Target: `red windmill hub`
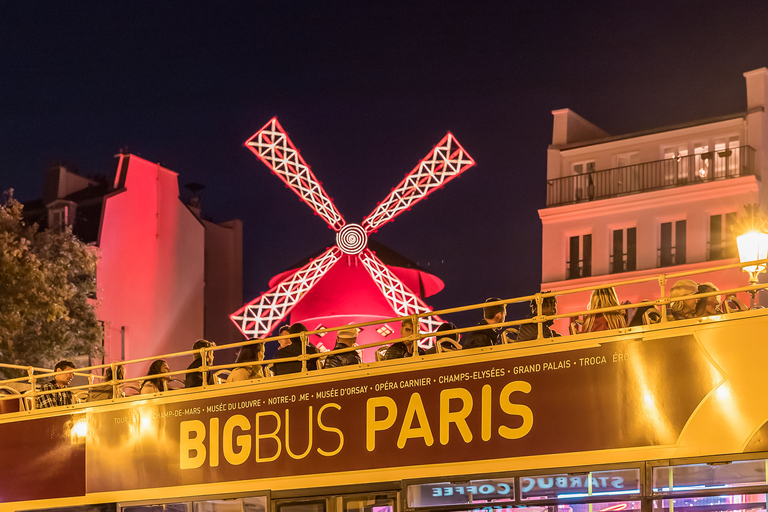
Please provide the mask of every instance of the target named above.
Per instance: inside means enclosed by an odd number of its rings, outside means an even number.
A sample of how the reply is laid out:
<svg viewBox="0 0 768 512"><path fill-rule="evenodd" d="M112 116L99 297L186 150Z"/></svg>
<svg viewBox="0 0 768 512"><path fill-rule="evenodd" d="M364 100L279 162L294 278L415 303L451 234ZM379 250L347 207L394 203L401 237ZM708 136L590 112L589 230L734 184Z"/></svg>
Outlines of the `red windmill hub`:
<svg viewBox="0 0 768 512"><path fill-rule="evenodd" d="M249 302L230 317L244 335L251 338L264 338L344 255L359 261L391 307L395 316L404 316L432 311L429 307L402 282L367 246L368 235L476 163L449 132L360 224L347 224L277 120L273 118L246 142L246 146L335 231L337 245L329 248L319 256L300 268L288 274L268 291ZM421 332L433 332L440 322L440 318L429 316L421 319Z"/></svg>

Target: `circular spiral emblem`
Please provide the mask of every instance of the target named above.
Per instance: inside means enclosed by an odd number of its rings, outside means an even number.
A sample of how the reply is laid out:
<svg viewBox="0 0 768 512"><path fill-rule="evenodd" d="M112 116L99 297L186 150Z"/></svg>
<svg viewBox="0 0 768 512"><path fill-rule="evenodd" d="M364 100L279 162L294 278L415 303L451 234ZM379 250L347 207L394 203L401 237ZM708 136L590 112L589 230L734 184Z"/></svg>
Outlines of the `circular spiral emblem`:
<svg viewBox="0 0 768 512"><path fill-rule="evenodd" d="M338 245L342 252L349 255L359 254L365 247L367 242L367 236L362 226L355 224L347 224L338 232L336 237Z"/></svg>

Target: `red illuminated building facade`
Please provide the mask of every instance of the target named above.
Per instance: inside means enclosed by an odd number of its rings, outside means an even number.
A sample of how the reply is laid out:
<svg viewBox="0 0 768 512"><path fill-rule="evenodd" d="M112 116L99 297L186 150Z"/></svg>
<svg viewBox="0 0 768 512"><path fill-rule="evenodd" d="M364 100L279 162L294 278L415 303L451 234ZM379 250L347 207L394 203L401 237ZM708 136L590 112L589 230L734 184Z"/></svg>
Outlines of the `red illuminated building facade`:
<svg viewBox="0 0 768 512"><path fill-rule="evenodd" d="M242 303L242 223L237 220L217 224L201 218L199 209L181 202L177 172L133 155L119 155L114 179L84 177L57 165L47 173L43 199L25 205L25 217L45 228L68 225L82 241L94 244L98 252L96 309L104 328L105 363L191 349L195 339L204 338L220 343L231 343L242 338L228 319L228 314Z"/></svg>
<svg viewBox="0 0 768 512"><path fill-rule="evenodd" d="M552 143L548 150L547 183L547 207L538 211L543 225L542 250L542 290L566 290L596 285L607 280L627 280L667 272L694 270L738 261L735 238L744 223L748 206L758 204L764 209L768 203L768 190L760 184L768 177L768 163L765 151L768 146L768 117L764 111L768 101L768 68L746 72L747 109L743 113L626 135L612 136L569 109L555 110ZM658 287L654 282L625 286L618 290L620 299L634 302L658 296ZM705 275L720 288L743 286L746 278L737 268ZM582 311L589 302L589 292L565 296L560 302L559 311ZM568 329L561 320L560 331Z"/></svg>

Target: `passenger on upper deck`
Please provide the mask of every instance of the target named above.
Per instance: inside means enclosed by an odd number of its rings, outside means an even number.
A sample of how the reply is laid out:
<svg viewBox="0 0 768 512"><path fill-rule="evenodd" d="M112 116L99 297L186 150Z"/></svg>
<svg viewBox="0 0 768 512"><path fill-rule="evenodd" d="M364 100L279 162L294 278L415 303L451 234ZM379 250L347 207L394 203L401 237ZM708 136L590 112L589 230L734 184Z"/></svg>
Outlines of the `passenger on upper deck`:
<svg viewBox="0 0 768 512"><path fill-rule="evenodd" d="M264 377L264 372L261 364L255 364L254 365L239 367L231 371L226 381L227 383L247 380L251 380ZM237 358L236 363L241 363L263 361L264 357L264 351L263 342L241 347Z"/></svg>
<svg viewBox="0 0 768 512"><path fill-rule="evenodd" d="M108 367L105 372L105 380L104 384L90 388L88 395L88 402L110 399L113 399L113 385L110 383L113 379L112 367ZM123 365L118 365L115 372L117 375L116 380L122 380L125 378L125 374ZM123 397L124 395L120 385L118 385L118 396Z"/></svg>
<svg viewBox="0 0 768 512"><path fill-rule="evenodd" d="M199 351L203 348L216 347L216 343L203 339L198 339L193 346L193 350L195 350L193 362L188 366L188 370L200 368L203 362ZM186 374L185 383L185 388L197 387L202 386L203 382L202 375L202 371L191 372ZM207 371L207 385L214 385L215 381L214 376L212 371ZM212 365L214 360L214 353L213 350L206 352L208 366Z"/></svg>
<svg viewBox="0 0 768 512"><path fill-rule="evenodd" d="M517 341L526 341L533 340L538 338L538 328L536 323L530 323L521 325L518 332ZM541 314L545 316L551 316L557 314L557 299L554 295L549 297L544 297L542 301ZM550 328L554 323L553 319L542 323L542 338L560 337L560 334ZM531 313L531 318L537 316L538 311L536 299L530 301Z"/></svg>
<svg viewBox="0 0 768 512"><path fill-rule="evenodd" d="M40 386L40 391L45 391L62 390L68 387L73 378L74 363L67 360L62 360L57 363L54 368L56 374L49 382L45 383ZM75 403L75 397L71 391L65 390L38 396L36 400L36 406L38 409L68 405Z"/></svg>
<svg viewBox="0 0 768 512"><path fill-rule="evenodd" d="M486 329L468 332L462 337L461 344L464 349L468 349L489 346L499 343L499 336L492 326ZM504 322L506 317L506 306L502 303L501 305L487 306L483 308L483 313L484 319L477 325L486 325L490 326ZM492 297L487 299L486 303L499 301L499 298Z"/></svg>
<svg viewBox="0 0 768 512"><path fill-rule="evenodd" d="M631 320L628 324L628 327L632 327L652 324L659 323L661 319L661 315L660 313L654 304L647 304L636 308ZM648 302L650 301L644 300L642 302Z"/></svg>
<svg viewBox="0 0 768 512"><path fill-rule="evenodd" d="M273 359L290 358L297 357L302 354L301 342L301 336L291 338L290 344L283 346L281 342L281 347L274 356ZM275 362L273 366L273 372L275 376L301 372L302 366L301 361L291 361L289 362L279 363ZM290 334L297 334L308 331L305 325L301 323L296 323L289 328ZM314 358L306 361L306 367L308 371L318 370L318 358ZM315 346L308 342L306 343L306 354L318 354L319 352Z"/></svg>
<svg viewBox="0 0 768 512"><path fill-rule="evenodd" d="M162 360L157 360L152 363L147 374L148 377L157 376L156 378L144 380L141 385L140 390L140 394L151 394L168 390L167 389L167 383L171 378L165 374L170 373L170 369L166 361L161 359Z"/></svg>
<svg viewBox="0 0 768 512"><path fill-rule="evenodd" d="M591 314L585 315L584 319L583 332L591 332L623 328L627 326L626 317L622 311L612 311L599 314ZM607 287L593 290L588 307L589 310L594 310L611 307L615 307L620 305L616 290L612 287Z"/></svg>
<svg viewBox="0 0 768 512"><path fill-rule="evenodd" d="M673 301L670 303L668 317L669 320L679 320L692 318L694 317L698 299L694 298L690 298L682 301ZM695 281L688 279L684 279L676 282L670 290L670 298L674 298L692 295L698 293L698 286Z"/></svg>
<svg viewBox="0 0 768 512"><path fill-rule="evenodd" d="M720 303L719 296L713 295L714 296L704 297L698 299L694 313L694 317L703 317L720 314ZM709 282L699 284L697 289L698 293L706 293L720 291L715 285Z"/></svg>
<svg viewBox="0 0 768 512"><path fill-rule="evenodd" d="M387 350L384 355L384 360L389 360L407 357L413 355L413 348L414 344L413 340L406 339L404 341L393 343ZM406 319L401 321L401 327L400 338L406 338L412 335L414 331L414 327L410 319ZM425 350L417 346L417 355L425 355Z"/></svg>
<svg viewBox="0 0 768 512"><path fill-rule="evenodd" d="M426 350L426 354L432 354L440 352L450 352L458 350L462 348L459 342L460 337L459 333L454 333L445 335L441 334L443 331L456 330L457 326L451 322L448 322L441 324L435 332L436 341L433 347Z"/></svg>
<svg viewBox="0 0 768 512"><path fill-rule="evenodd" d="M361 363L361 358L358 351L351 351L342 353L328 355L325 360L324 368L331 368L352 365L356 365ZM338 331L337 336L336 343L333 350L341 349L351 347L356 343L357 331L352 329Z"/></svg>

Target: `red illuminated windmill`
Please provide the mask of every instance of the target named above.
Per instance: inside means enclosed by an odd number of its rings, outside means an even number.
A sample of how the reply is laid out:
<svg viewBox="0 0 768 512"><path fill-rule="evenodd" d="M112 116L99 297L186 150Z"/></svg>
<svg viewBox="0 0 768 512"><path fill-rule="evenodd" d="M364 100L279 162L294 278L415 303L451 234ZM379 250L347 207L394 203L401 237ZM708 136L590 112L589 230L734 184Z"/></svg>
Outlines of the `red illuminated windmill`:
<svg viewBox="0 0 768 512"><path fill-rule="evenodd" d="M421 161L360 224L347 224L277 120L273 118L246 142L246 146L325 221L336 233L336 245L327 249L319 256L297 270L282 274L281 279L266 292L231 315L232 319L243 334L251 338L265 338L272 330L333 267L345 254L355 267L361 264L396 316L404 316L432 310L401 281L367 246L368 235L441 186L475 164L450 132ZM441 320L431 316L422 319L421 332L432 332Z"/></svg>

